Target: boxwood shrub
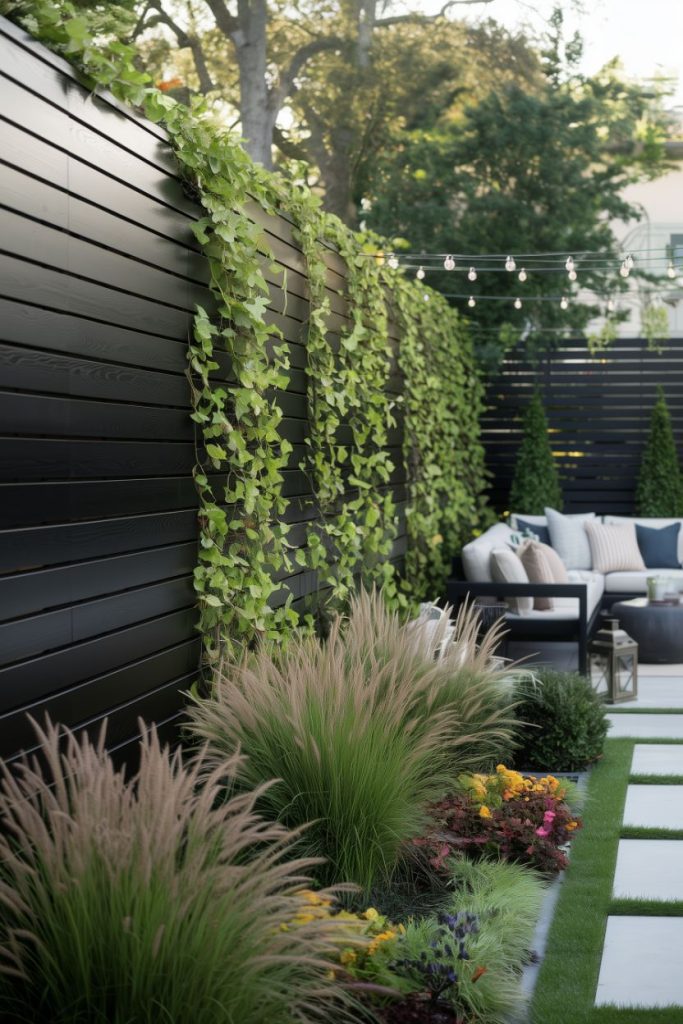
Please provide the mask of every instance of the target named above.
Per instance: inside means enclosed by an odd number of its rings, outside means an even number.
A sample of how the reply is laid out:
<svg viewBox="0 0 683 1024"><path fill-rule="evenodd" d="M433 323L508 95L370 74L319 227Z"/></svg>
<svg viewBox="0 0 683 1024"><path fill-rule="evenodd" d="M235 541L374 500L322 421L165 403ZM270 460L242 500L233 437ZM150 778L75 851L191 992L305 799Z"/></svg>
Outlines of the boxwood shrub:
<svg viewBox="0 0 683 1024"><path fill-rule="evenodd" d="M514 755L515 767L547 771L572 771L584 769L601 756L608 725L604 706L587 679L582 674L543 669L534 674L534 678L521 680L517 685L518 717L526 726L520 730L518 747Z"/></svg>

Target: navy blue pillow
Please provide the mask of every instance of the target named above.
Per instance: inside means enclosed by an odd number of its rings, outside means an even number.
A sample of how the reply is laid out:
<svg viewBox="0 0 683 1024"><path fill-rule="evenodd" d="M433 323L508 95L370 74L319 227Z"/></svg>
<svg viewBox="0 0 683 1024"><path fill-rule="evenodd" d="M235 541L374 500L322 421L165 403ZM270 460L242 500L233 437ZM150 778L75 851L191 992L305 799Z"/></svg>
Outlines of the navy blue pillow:
<svg viewBox="0 0 683 1024"><path fill-rule="evenodd" d="M680 568L678 553L678 539L681 523L676 523L662 528L653 528L636 524L637 542L647 568Z"/></svg>
<svg viewBox="0 0 683 1024"><path fill-rule="evenodd" d="M540 542L550 546L550 536L548 527L541 524L535 524L516 516L517 529L521 532L534 533Z"/></svg>

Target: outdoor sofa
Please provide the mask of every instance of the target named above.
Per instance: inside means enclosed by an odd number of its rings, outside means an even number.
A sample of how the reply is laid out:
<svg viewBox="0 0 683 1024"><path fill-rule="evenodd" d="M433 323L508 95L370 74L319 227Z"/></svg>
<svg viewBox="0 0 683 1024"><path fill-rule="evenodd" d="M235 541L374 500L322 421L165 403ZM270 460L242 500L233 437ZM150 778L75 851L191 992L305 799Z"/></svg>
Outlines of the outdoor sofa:
<svg viewBox="0 0 683 1024"><path fill-rule="evenodd" d="M587 671L587 643L599 623L601 610L608 610L614 603L647 594L647 577L663 575L672 580L672 586L683 588L683 519L660 519L588 514L564 516L551 509L546 516L517 514L510 516L509 521L497 523L465 546L453 565L453 574L447 585L447 600L456 606L466 598L486 602L502 600L509 604L505 615L509 639L534 642L568 640L577 641L579 670ZM520 559L506 557L505 549L518 554L525 545L532 548L536 543L552 548L560 558L565 571L563 582L539 580L538 573L531 579ZM608 537L608 552L600 551L601 564L595 565L590 536ZM501 561L512 566L512 572L499 570ZM596 526L618 527L614 530L595 530ZM641 564L633 550L635 540Z"/></svg>

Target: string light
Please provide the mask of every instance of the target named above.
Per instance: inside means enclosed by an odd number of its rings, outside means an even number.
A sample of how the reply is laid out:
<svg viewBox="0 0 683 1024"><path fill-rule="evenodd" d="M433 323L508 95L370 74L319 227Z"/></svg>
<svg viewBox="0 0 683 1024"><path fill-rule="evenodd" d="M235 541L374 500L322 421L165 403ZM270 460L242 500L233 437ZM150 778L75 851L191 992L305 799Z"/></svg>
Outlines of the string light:
<svg viewBox="0 0 683 1024"><path fill-rule="evenodd" d="M624 264L630 272L634 266L634 261L633 254L629 253L624 261Z"/></svg>
<svg viewBox="0 0 683 1024"><path fill-rule="evenodd" d="M509 272L514 272L516 268L516 263L513 257L510 254L505 261L505 270Z"/></svg>
<svg viewBox="0 0 683 1024"><path fill-rule="evenodd" d="M674 279L677 275L676 268L671 260L668 265L667 271L667 275L670 279Z"/></svg>
<svg viewBox="0 0 683 1024"><path fill-rule="evenodd" d="M575 269L574 258L570 255L567 259L565 263L565 268L569 274Z"/></svg>
<svg viewBox="0 0 683 1024"><path fill-rule="evenodd" d="M446 271L453 271L456 265L455 261L451 255L449 255L445 258L443 266Z"/></svg>
<svg viewBox="0 0 683 1024"><path fill-rule="evenodd" d="M391 254L388 258L387 263L390 269L398 269L399 265L399 260L395 254Z"/></svg>
<svg viewBox="0 0 683 1024"><path fill-rule="evenodd" d="M622 278L628 278L630 273L630 268L628 264L627 260L624 260L621 265L619 273Z"/></svg>
<svg viewBox="0 0 683 1024"><path fill-rule="evenodd" d="M561 309L565 310L568 308L569 304L568 300L566 296L561 297L560 305Z"/></svg>
<svg viewBox="0 0 683 1024"><path fill-rule="evenodd" d="M614 312L616 307L614 301L611 297L607 302L607 311L610 312Z"/></svg>
<svg viewBox="0 0 683 1024"><path fill-rule="evenodd" d="M424 302L428 302L430 301L430 297L428 293L424 293L423 296L423 298Z"/></svg>
<svg viewBox="0 0 683 1024"><path fill-rule="evenodd" d="M519 273L518 278L520 282L524 282L527 280L527 276L528 276L526 271L523 267Z"/></svg>
<svg viewBox="0 0 683 1024"><path fill-rule="evenodd" d="M572 268L568 273L568 277L571 282L572 280L572 282L577 280L577 274L576 270Z"/></svg>
<svg viewBox="0 0 683 1024"><path fill-rule="evenodd" d="M514 304L514 308L518 310L522 308L522 302L520 298L519 297L515 299Z"/></svg>
<svg viewBox="0 0 683 1024"><path fill-rule="evenodd" d="M425 276L425 271L423 267L424 266L420 266L417 271L416 273L416 277L419 281L424 280Z"/></svg>
<svg viewBox="0 0 683 1024"><path fill-rule="evenodd" d="M470 296L468 300L467 304L470 308L474 308L476 305L476 301L474 297Z"/></svg>
<svg viewBox="0 0 683 1024"><path fill-rule="evenodd" d="M477 273L475 268L471 266L468 272L468 280L472 282L476 280L477 278Z"/></svg>

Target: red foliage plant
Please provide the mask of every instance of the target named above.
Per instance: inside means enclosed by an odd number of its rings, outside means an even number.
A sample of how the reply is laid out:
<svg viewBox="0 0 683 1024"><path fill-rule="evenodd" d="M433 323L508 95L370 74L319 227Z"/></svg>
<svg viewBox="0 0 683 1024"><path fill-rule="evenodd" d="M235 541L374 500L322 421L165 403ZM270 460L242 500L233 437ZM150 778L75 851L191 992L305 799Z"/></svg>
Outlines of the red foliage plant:
<svg viewBox="0 0 683 1024"><path fill-rule="evenodd" d="M426 848L431 865L440 871L445 870L448 858L458 852L472 856L495 855L504 859L528 864L546 874L555 874L567 867L567 856L564 849L575 829L581 826L564 799L561 789L555 795L548 786L529 779L524 789L514 793L508 791L497 807L482 804L470 789L454 793L429 807L432 823L425 836L414 840L415 845Z"/></svg>

